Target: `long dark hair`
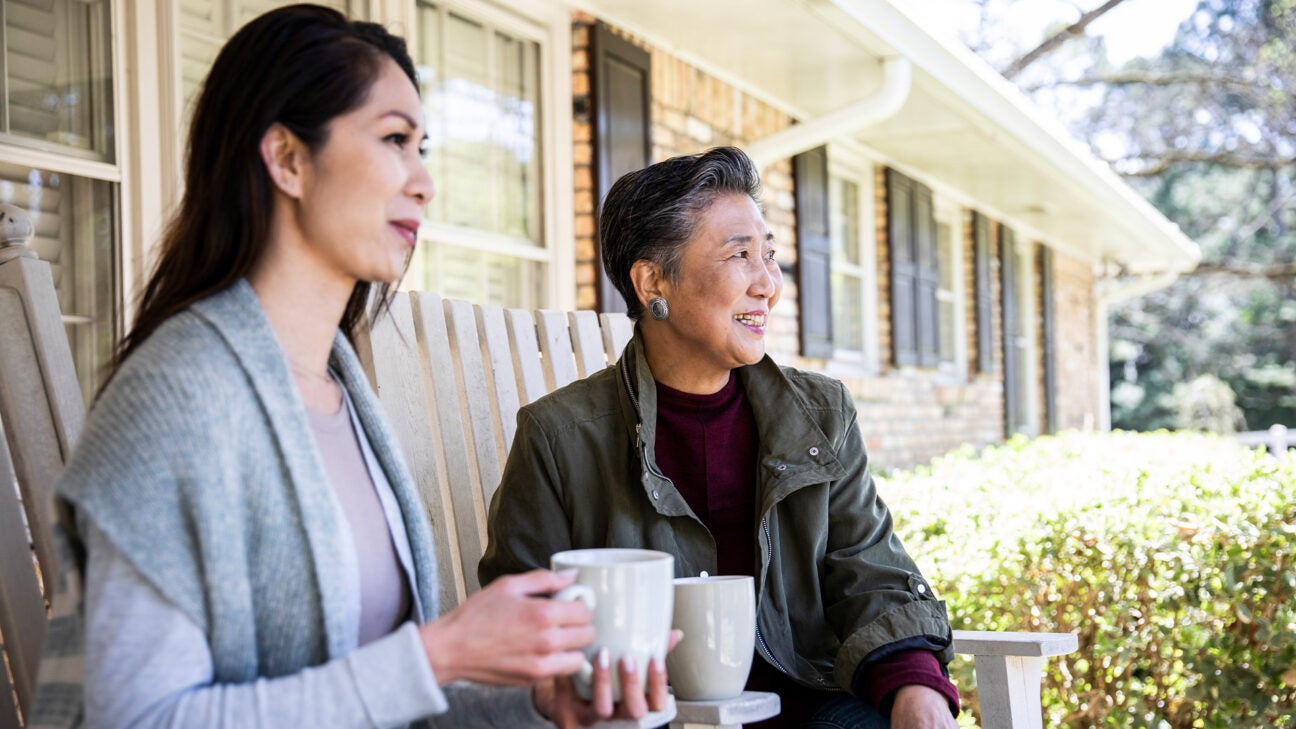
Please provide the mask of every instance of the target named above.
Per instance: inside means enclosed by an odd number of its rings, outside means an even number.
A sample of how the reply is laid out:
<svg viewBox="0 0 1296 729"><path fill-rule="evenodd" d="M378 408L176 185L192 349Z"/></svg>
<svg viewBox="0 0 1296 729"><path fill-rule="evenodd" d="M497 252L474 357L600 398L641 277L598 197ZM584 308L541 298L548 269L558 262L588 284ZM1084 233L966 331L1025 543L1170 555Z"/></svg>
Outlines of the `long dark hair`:
<svg viewBox="0 0 1296 729"><path fill-rule="evenodd" d="M143 290L135 323L118 348L112 364L113 371L167 319L195 302L228 287L249 273L268 243L274 188L259 151L261 139L274 122L284 125L314 153L326 142L330 120L363 105L386 57L394 60L417 87L416 71L403 40L374 23L352 21L333 9L303 3L267 12L242 27L222 48L207 76L195 106L186 148L184 196L163 234L159 259ZM390 284L357 283L348 301L340 327L350 337L361 321L373 287L377 308L387 304Z"/></svg>

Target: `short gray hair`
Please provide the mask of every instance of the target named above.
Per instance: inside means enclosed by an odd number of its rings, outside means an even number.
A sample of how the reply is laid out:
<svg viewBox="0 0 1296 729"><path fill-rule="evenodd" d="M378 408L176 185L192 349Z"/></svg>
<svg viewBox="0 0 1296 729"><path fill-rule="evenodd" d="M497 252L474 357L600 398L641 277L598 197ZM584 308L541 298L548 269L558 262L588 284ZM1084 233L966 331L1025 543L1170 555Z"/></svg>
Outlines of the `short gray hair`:
<svg viewBox="0 0 1296 729"><path fill-rule="evenodd" d="M676 281L685 243L691 238L700 220L700 215L718 197L725 194L746 194L760 207L760 178L754 164L744 152L734 147L717 147L698 155L678 156L622 176L611 188L602 205L599 223L599 238L604 269L625 300L629 317L636 321L644 315L629 272L638 260L647 260L659 266L672 281Z"/></svg>

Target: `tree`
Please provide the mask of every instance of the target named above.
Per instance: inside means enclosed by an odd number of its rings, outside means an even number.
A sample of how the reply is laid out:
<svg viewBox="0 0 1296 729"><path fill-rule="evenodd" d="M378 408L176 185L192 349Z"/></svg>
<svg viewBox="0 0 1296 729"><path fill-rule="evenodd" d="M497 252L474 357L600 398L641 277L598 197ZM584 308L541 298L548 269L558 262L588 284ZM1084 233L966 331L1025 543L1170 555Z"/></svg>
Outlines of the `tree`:
<svg viewBox="0 0 1296 729"><path fill-rule="evenodd" d="M1122 306L1112 313L1113 425L1134 429L1175 427L1191 389L1182 385L1205 375L1215 375L1232 390L1250 428L1263 428L1274 422L1296 423L1296 0L1203 0L1181 25L1173 42L1160 56L1112 68L1100 38L1068 31L1081 22L1062 21L1036 50L999 67L1019 71L1014 80L1040 104L1058 112L1070 129L1203 248L1203 265L1168 288ZM1001 11L1014 0L976 0L984 12ZM1107 8L1108 2L1089 11L1077 8L1081 19Z"/></svg>

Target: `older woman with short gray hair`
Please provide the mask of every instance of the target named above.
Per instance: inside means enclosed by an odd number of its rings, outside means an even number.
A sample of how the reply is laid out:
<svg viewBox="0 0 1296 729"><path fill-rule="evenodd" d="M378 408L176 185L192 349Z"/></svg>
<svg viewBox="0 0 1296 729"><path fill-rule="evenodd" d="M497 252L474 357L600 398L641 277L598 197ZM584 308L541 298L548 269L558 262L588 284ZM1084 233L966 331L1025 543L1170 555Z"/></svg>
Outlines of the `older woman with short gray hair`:
<svg viewBox="0 0 1296 729"><path fill-rule="evenodd" d="M776 364L765 353L765 336L783 287L774 238L761 214L758 170L740 149L716 148L699 155L676 157L624 176L613 185L602 208L600 235L605 270L624 298L636 332L617 364L521 409L515 442L490 510L488 549L478 569L482 582L547 564L551 553L571 548L640 547L672 553L678 576L709 574L754 575L757 592L757 654L748 688L779 692L784 710L767 727L954 727L959 698L944 669L953 652L947 612L891 530L891 515L874 488L852 398L839 381Z"/></svg>

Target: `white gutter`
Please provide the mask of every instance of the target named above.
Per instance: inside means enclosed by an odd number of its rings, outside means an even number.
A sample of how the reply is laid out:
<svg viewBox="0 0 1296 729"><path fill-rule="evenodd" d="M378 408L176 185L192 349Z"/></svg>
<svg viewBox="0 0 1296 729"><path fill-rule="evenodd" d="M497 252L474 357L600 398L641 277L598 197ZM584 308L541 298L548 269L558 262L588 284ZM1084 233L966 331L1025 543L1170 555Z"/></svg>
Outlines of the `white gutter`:
<svg viewBox="0 0 1296 729"><path fill-rule="evenodd" d="M759 170L775 162L818 147L834 139L854 134L872 125L882 122L898 113L908 99L912 85L912 64L908 59L897 56L883 60L883 80L881 86L868 96L836 110L810 120L797 124L748 144L745 150Z"/></svg>
<svg viewBox="0 0 1296 729"><path fill-rule="evenodd" d="M1112 306L1166 287L1179 277L1183 271L1173 268L1161 272L1140 277L1134 280L1118 284L1102 280L1094 284L1095 300L1094 329L1098 383L1097 424L1099 432L1107 432L1111 430L1109 311Z"/></svg>

